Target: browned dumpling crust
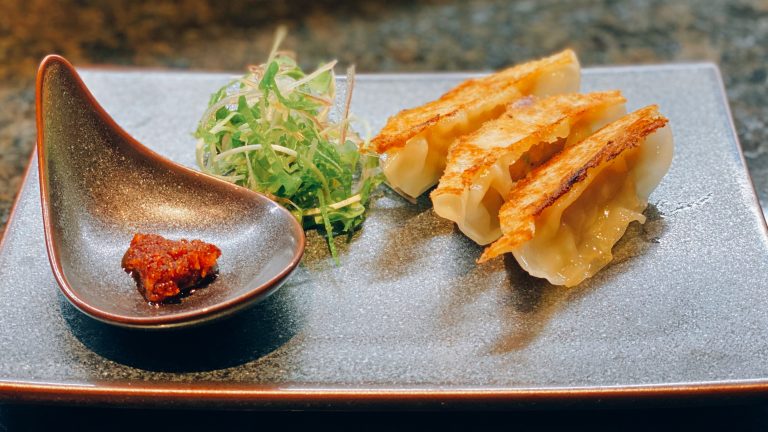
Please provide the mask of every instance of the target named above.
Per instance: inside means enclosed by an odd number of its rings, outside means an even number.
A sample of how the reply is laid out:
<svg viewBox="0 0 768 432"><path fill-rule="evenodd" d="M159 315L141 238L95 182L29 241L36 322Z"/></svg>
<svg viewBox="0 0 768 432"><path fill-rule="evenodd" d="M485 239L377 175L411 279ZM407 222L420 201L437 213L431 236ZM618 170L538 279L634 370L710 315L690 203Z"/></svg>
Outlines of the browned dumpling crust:
<svg viewBox="0 0 768 432"><path fill-rule="evenodd" d="M566 94L537 99L530 97L519 100L497 119L487 122L475 132L461 137L449 150L446 169L431 197L437 214L457 223L461 231L479 244L485 245L501 237L498 218L498 212L514 183L520 180L534 168L542 164L564 148L582 140L600 128L625 114L625 99L618 90L585 94Z"/></svg>
<svg viewBox="0 0 768 432"><path fill-rule="evenodd" d="M669 169L673 152L672 136L665 117L659 113L657 106L653 105L634 112L610 124L583 141L566 149L516 183L499 213L502 237L487 248L478 261L483 262L502 254L511 252L523 268L534 276L547 278L553 284L573 286L594 274L612 260L611 249L632 221L646 222L642 212L647 205L649 196Z"/></svg>
<svg viewBox="0 0 768 432"><path fill-rule="evenodd" d="M377 152L384 155L381 165L384 173L391 186L409 196L416 197L437 183L445 168L447 152L454 141L462 135L475 131L485 122L501 115L511 103L527 95L546 96L578 91L580 76L578 60L572 51L566 50L553 56L512 67L485 77L467 80L438 99L416 108L406 109L391 117L381 131L371 142Z"/></svg>

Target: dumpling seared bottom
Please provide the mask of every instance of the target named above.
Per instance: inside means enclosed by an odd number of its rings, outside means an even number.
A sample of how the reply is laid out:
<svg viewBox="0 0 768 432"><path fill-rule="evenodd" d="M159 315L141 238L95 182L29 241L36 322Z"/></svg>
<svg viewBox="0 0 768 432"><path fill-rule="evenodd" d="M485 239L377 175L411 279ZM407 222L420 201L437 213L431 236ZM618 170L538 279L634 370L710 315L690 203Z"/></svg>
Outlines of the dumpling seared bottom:
<svg viewBox="0 0 768 432"><path fill-rule="evenodd" d="M545 278L555 285L573 286L592 276L612 260L611 249L624 233L632 221L645 222L643 211L647 205L648 196L659 183L670 166L673 150L673 139L665 117L659 114L656 106L650 106L628 115L605 127L580 143L565 150L517 184L500 211L500 219L503 236L485 250L479 261L483 262L498 255L511 252L522 267L533 276Z"/></svg>
<svg viewBox="0 0 768 432"><path fill-rule="evenodd" d="M445 169L447 153L455 141L463 135L474 132L485 122L498 117L505 111L507 105L525 96L532 95L541 97L578 91L580 80L580 71L577 57L570 49L552 56L512 67L481 78L467 80L436 100L415 108L404 110L389 118L385 126L372 141L373 146L382 156L382 170L391 186L406 195L415 198L436 184Z"/></svg>
<svg viewBox="0 0 768 432"><path fill-rule="evenodd" d="M475 132L460 138L448 153L447 167L437 187L431 194L435 212L440 216L455 222L463 233L480 245L488 245L502 236L499 220L499 211L514 184L525 178L530 171L541 165L563 149L580 142L602 127L625 115L624 98L619 91L584 94L565 94L539 99L527 98L525 104L511 106L505 114L494 120L488 122Z"/></svg>

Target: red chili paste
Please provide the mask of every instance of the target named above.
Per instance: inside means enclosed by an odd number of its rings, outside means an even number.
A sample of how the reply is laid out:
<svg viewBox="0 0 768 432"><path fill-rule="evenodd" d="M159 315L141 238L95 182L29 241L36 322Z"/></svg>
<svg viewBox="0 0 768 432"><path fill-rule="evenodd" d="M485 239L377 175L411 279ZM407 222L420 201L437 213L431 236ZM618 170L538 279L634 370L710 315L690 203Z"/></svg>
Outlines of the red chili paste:
<svg viewBox="0 0 768 432"><path fill-rule="evenodd" d="M129 247L122 259L122 266L127 273L131 274L136 281L139 290L148 301L155 302L162 302L215 277L217 269L217 260L221 253L220 249L214 245L198 240L169 240L159 235L136 233L133 238Z"/></svg>

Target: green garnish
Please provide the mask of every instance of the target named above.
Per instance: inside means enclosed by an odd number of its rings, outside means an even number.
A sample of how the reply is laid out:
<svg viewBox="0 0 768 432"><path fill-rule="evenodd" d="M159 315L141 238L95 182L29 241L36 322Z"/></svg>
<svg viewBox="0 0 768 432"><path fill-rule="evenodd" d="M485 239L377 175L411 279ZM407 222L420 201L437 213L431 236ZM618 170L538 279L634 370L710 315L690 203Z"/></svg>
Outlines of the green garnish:
<svg viewBox="0 0 768 432"><path fill-rule="evenodd" d="M203 172L268 195L288 209L307 229L316 228L325 233L332 256L339 261L333 240L335 234L351 234L362 224L370 194L383 180L376 153L368 150L368 139L362 140L349 126L354 117L348 113L354 81L354 67L348 70L346 101L338 123L329 120L335 97L334 61L321 66L310 74L305 74L289 54L277 50L286 30L279 27L270 56L265 64L249 67L249 73L231 82L213 94L195 133L197 162Z"/></svg>

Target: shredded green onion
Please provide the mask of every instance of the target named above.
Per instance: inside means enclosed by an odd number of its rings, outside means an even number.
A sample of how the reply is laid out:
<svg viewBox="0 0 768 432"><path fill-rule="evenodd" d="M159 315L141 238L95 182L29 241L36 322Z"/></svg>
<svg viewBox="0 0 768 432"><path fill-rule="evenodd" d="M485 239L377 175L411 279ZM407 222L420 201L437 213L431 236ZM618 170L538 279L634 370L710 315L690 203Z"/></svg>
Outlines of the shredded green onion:
<svg viewBox="0 0 768 432"><path fill-rule="evenodd" d="M354 83L354 67L348 68L346 97L338 122L329 121L329 115L334 104L336 82L333 70L336 60L323 65L312 73L305 74L290 54L277 50L286 32L281 26L277 32L274 45L266 63L249 67L249 73L231 82L214 93L196 131L196 160L202 171L222 179L268 195L283 205L308 229L320 229L326 236L331 255L339 261L333 239L336 234L352 234L364 221L370 194L383 180L376 153L369 150L368 135L364 140L350 128L350 122L357 120L349 111Z"/></svg>

